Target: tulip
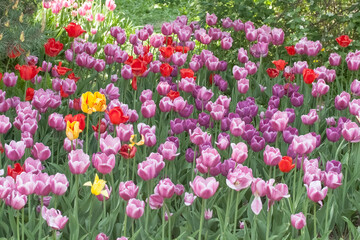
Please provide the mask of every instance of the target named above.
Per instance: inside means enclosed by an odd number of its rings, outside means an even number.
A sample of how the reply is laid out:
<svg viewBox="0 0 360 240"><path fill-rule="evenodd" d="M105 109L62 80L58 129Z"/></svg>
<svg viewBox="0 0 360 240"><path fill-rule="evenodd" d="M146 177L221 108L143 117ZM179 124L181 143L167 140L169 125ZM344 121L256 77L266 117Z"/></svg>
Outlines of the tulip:
<svg viewBox="0 0 360 240"><path fill-rule="evenodd" d="M17 76L12 72L13 73L9 73L5 72L3 76L3 79L2 79L5 86L10 87L11 87L15 86L17 82L18 76Z"/></svg>
<svg viewBox="0 0 360 240"><path fill-rule="evenodd" d="M248 152L247 145L241 142L240 142L237 144L231 143L232 150L232 154L231 156L232 160L233 160L238 163L241 164L245 161L248 155Z"/></svg>
<svg viewBox="0 0 360 240"><path fill-rule="evenodd" d="M309 113L306 115L302 115L301 118L303 124L308 125L312 125L317 121L319 117L316 111L316 109L310 109Z"/></svg>
<svg viewBox="0 0 360 240"><path fill-rule="evenodd" d="M209 209L208 209L206 210L205 210L204 214L204 218L207 220L211 219L213 214L213 211Z"/></svg>
<svg viewBox="0 0 360 240"><path fill-rule="evenodd" d="M177 148L175 143L170 141L166 141L165 143L160 145L158 151L163 157L166 160L173 161L180 153L177 154Z"/></svg>
<svg viewBox="0 0 360 240"><path fill-rule="evenodd" d="M63 174L58 173L53 176L52 175L50 179L50 183L51 191L56 195L62 195L66 192L69 185L69 183L65 175Z"/></svg>
<svg viewBox="0 0 360 240"><path fill-rule="evenodd" d="M140 200L138 200L134 198L133 198L129 200L126 207L126 212L127 216L128 216L134 219L138 219L143 215L145 206L145 202Z"/></svg>
<svg viewBox="0 0 360 240"><path fill-rule="evenodd" d="M51 191L50 181L51 179L47 173L41 173L41 172L35 175L35 186L34 193L40 196L47 196Z"/></svg>
<svg viewBox="0 0 360 240"><path fill-rule="evenodd" d="M215 142L217 147L221 150L226 150L230 145L230 135L224 132L223 132L218 135L217 142Z"/></svg>
<svg viewBox="0 0 360 240"><path fill-rule="evenodd" d="M257 215L259 214L262 209L262 204L260 196L261 197L266 196L267 190L265 181L259 178L257 178L252 180L251 189L254 196L254 199L251 205L251 208L253 212Z"/></svg>
<svg viewBox="0 0 360 240"><path fill-rule="evenodd" d="M82 149L72 150L68 155L68 159L69 159L68 163L70 170L72 174L84 174L88 168L90 164L89 156L85 153L84 153Z"/></svg>
<svg viewBox="0 0 360 240"><path fill-rule="evenodd" d="M0 134L6 134L11 127L13 125L10 123L10 119L4 115L0 115Z"/></svg>
<svg viewBox="0 0 360 240"><path fill-rule="evenodd" d="M7 144L5 144L5 153L8 158L12 161L16 161L21 159L23 156L25 152L25 143L22 141L16 142L12 140L9 145Z"/></svg>
<svg viewBox="0 0 360 240"><path fill-rule="evenodd" d="M147 100L142 104L141 109L141 111L142 115L146 118L150 118L154 117L156 110L156 105L154 101L152 100Z"/></svg>
<svg viewBox="0 0 360 240"><path fill-rule="evenodd" d="M113 138L113 137L109 135L104 139L100 138L100 148L102 152L109 156L109 155L114 154L114 155L118 153L121 147L120 140L118 137Z"/></svg>
<svg viewBox="0 0 360 240"><path fill-rule="evenodd" d="M328 187L321 188L321 181L311 181L309 185L305 184L307 191L308 198L313 201L322 204L321 202L326 196L328 191Z"/></svg>
<svg viewBox="0 0 360 240"><path fill-rule="evenodd" d="M51 156L51 152L49 147L44 145L43 143L35 143L31 152L31 153L33 156L33 157L42 161L43 161L47 159Z"/></svg>
<svg viewBox="0 0 360 240"><path fill-rule="evenodd" d="M237 167L232 170L230 170L227 176L226 183L229 187L237 191L239 191L246 188L250 186L253 180L252 170L249 168L240 164Z"/></svg>
<svg viewBox="0 0 360 240"><path fill-rule="evenodd" d="M60 211L53 208L49 209L47 209L44 205L41 211L41 212L43 219L45 219L49 227L53 228L55 230L60 230L64 228L68 220L69 219L65 216L62 216L61 212Z"/></svg>
<svg viewBox="0 0 360 240"><path fill-rule="evenodd" d="M26 159L24 163L24 168L25 172L30 173L36 174L42 171L43 169L43 167L40 160L35 160L30 157Z"/></svg>
<svg viewBox="0 0 360 240"><path fill-rule="evenodd" d="M305 215L301 212L300 213L294 214L291 215L291 225L295 228L299 230L303 228L305 225L306 227L306 219Z"/></svg>
<svg viewBox="0 0 360 240"><path fill-rule="evenodd" d="M196 176L194 180L192 180L194 181L189 183L195 194L196 195L201 198L206 199L207 199L213 196L215 193L219 185L219 184L214 177L210 177L205 179L204 178L200 176Z"/></svg>
<svg viewBox="0 0 360 240"><path fill-rule="evenodd" d="M268 144L265 148L263 155L264 156L264 160L265 164L272 166L276 166L280 161L282 158L282 156L280 150L278 148L270 147Z"/></svg>
<svg viewBox="0 0 360 240"><path fill-rule="evenodd" d="M126 182L120 182L119 189L119 193L120 197L124 199L126 201L130 200L132 198L136 198L136 197L138 193L139 188L135 185L133 181L128 181Z"/></svg>
<svg viewBox="0 0 360 240"><path fill-rule="evenodd" d="M306 135L296 136L295 136L292 143L293 145L293 149L297 154L301 155L305 154L309 154L315 149L316 145L316 139L313 135L309 134L304 134Z"/></svg>
<svg viewBox="0 0 360 240"><path fill-rule="evenodd" d="M190 135L190 141L198 146L211 141L211 135L207 134L207 133L202 131L198 126L194 131L189 131Z"/></svg>
<svg viewBox="0 0 360 240"><path fill-rule="evenodd" d="M329 57L329 62L331 66L339 66L341 62L341 56L339 54L335 53L331 53Z"/></svg>
<svg viewBox="0 0 360 240"><path fill-rule="evenodd" d="M332 142L336 142L340 139L341 135L341 128L337 127L330 127L332 128L327 128L326 131L327 139Z"/></svg>
<svg viewBox="0 0 360 240"><path fill-rule="evenodd" d="M346 140L353 143L358 142L360 142L360 127L354 122L346 122L343 127L342 130L342 135L344 138ZM6 148L6 143L5 146Z"/></svg>
<svg viewBox="0 0 360 240"><path fill-rule="evenodd" d="M9 205L16 210L20 210L21 209L26 205L27 201L27 196L22 194L15 190L12 190L11 194L10 192L8 197L9 201Z"/></svg>
<svg viewBox="0 0 360 240"><path fill-rule="evenodd" d="M194 196L194 194L186 192L185 191L184 200L184 204L187 206L191 206L193 202L197 197L198 196Z"/></svg>
<svg viewBox="0 0 360 240"><path fill-rule="evenodd" d="M97 170L101 173L104 174L108 174L112 171L115 166L115 155L113 154L108 155L104 153L94 153L92 157L92 163Z"/></svg>
<svg viewBox="0 0 360 240"><path fill-rule="evenodd" d="M159 181L159 183L156 187L155 190L155 194L159 194L161 197L166 198L171 198L173 195L175 191L175 186L169 178L165 178L165 179Z"/></svg>
<svg viewBox="0 0 360 240"><path fill-rule="evenodd" d="M26 195L30 195L34 193L36 185L36 179L34 174L22 172L21 174L16 177L16 190L20 192L19 193Z"/></svg>
<svg viewBox="0 0 360 240"><path fill-rule="evenodd" d="M242 118L234 118L231 120L230 129L231 134L237 137L241 136L244 132L245 124L241 119Z"/></svg>

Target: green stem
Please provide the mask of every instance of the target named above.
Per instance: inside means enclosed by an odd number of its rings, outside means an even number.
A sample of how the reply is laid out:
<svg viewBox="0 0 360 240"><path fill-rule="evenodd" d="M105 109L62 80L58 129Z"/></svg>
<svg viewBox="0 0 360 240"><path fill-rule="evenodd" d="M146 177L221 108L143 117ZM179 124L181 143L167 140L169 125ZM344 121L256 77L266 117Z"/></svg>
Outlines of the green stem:
<svg viewBox="0 0 360 240"><path fill-rule="evenodd" d="M203 198L202 201L201 213L200 218L200 224L199 231L198 240L201 240L202 234L202 230L204 218L204 213L206 205L206 199Z"/></svg>
<svg viewBox="0 0 360 240"><path fill-rule="evenodd" d="M89 135L88 136L89 124L89 113L86 118L87 118L86 123L86 153L89 154L88 149Z"/></svg>
<svg viewBox="0 0 360 240"><path fill-rule="evenodd" d="M191 171L192 171L192 176L191 180L193 180L195 176L194 177L195 173L196 163L196 158L198 146L196 144L195 148L194 153L193 163Z"/></svg>
<svg viewBox="0 0 360 240"><path fill-rule="evenodd" d="M100 146L101 132L100 133L101 127L100 128L101 124L101 115L99 115L98 130L98 143L97 152L101 151L100 150Z"/></svg>
<svg viewBox="0 0 360 240"><path fill-rule="evenodd" d="M162 240L166 239L165 238L165 208L163 205L162 212Z"/></svg>
<svg viewBox="0 0 360 240"><path fill-rule="evenodd" d="M25 85L24 96L24 101L26 101L26 91L28 87L28 81L25 81Z"/></svg>
<svg viewBox="0 0 360 240"><path fill-rule="evenodd" d="M123 227L123 236L126 236L127 232L127 214L125 214L124 222Z"/></svg>
<svg viewBox="0 0 360 240"><path fill-rule="evenodd" d="M38 239L42 239L42 217L40 213L39 224L39 230ZM43 205L43 196L41 196L41 206L40 210L41 209L40 211L42 211Z"/></svg>
<svg viewBox="0 0 360 240"><path fill-rule="evenodd" d="M292 194L293 200L293 213L295 214L296 209L295 205L296 201L295 195L296 191L295 188L296 190L296 173L297 167L295 166L293 176L294 174L293 181L293 190ZM297 156L295 162L296 160L296 163L295 164L297 165Z"/></svg>
<svg viewBox="0 0 360 240"><path fill-rule="evenodd" d="M103 197L103 219L107 218L106 217L106 199L104 195Z"/></svg>
<svg viewBox="0 0 360 240"><path fill-rule="evenodd" d="M270 239L269 238L269 236L271 221L271 212L272 208L270 206L270 208L267 215L267 219L266 234L266 240Z"/></svg>
<svg viewBox="0 0 360 240"><path fill-rule="evenodd" d="M317 238L316 221L317 223L316 214L316 202L314 202L314 238Z"/></svg>
<svg viewBox="0 0 360 240"><path fill-rule="evenodd" d="M53 230L53 239L56 240L57 238L56 234L56 230Z"/></svg>
<svg viewBox="0 0 360 240"><path fill-rule="evenodd" d="M236 233L237 221L238 208L240 207L238 207L240 200L240 191L238 191L237 194L235 207L235 211L234 224L233 232L234 234Z"/></svg>
<svg viewBox="0 0 360 240"><path fill-rule="evenodd" d="M325 233L327 233L329 229L330 226L328 226L329 219L328 218L330 206L332 194L332 190L330 189L329 188L328 195L328 199L326 209L325 225L325 231L326 229Z"/></svg>
<svg viewBox="0 0 360 240"><path fill-rule="evenodd" d="M22 231L21 235L23 240L25 240L24 233L25 228L24 221L24 208L22 208L21 212L22 210L22 228L21 233Z"/></svg>
<svg viewBox="0 0 360 240"><path fill-rule="evenodd" d="M20 213L21 212L17 211L17 239L20 240L20 231L19 224L20 226L19 222L20 218Z"/></svg>
<svg viewBox="0 0 360 240"><path fill-rule="evenodd" d="M226 208L225 219L225 227L229 226L228 225L229 219L229 210L231 206L230 206L232 202L233 197L233 193L234 193L233 189L228 188L228 195Z"/></svg>
<svg viewBox="0 0 360 240"><path fill-rule="evenodd" d="M146 210L146 218L145 227L145 231L149 230L148 229L148 221L150 209L149 208L149 203L147 203ZM148 199L149 199L151 192L151 180L150 180L148 181L147 182L147 187Z"/></svg>

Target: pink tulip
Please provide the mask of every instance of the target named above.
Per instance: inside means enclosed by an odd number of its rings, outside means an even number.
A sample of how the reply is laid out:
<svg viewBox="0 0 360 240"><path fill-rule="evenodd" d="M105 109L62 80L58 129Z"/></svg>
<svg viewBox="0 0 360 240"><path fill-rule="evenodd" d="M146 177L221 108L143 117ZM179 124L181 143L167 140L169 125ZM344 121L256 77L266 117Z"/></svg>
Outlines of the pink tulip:
<svg viewBox="0 0 360 240"><path fill-rule="evenodd" d="M10 119L4 115L0 115L0 134L6 134L11 127L13 125L10 123Z"/></svg>
<svg viewBox="0 0 360 240"><path fill-rule="evenodd" d="M211 134L210 136L207 132L203 132L201 129L201 128L198 127L194 129L194 131L189 130L190 136L190 141L198 146L208 142L211 142Z"/></svg>
<svg viewBox="0 0 360 240"><path fill-rule="evenodd" d="M142 162L138 164L138 175L145 181L147 181L156 177L157 177L160 172L164 167L165 165L162 155L161 155L157 153L151 153L147 159L147 160Z"/></svg>
<svg viewBox="0 0 360 240"><path fill-rule="evenodd" d="M322 202L321 202L326 196L328 191L328 187L321 188L321 181L314 181L307 185L305 183L305 186L307 190L307 194L310 200L320 203L322 206Z"/></svg>
<svg viewBox="0 0 360 240"><path fill-rule="evenodd" d="M51 191L56 195L61 195L65 194L69 185L69 183L66 177L66 175L59 173L57 173L53 176L51 176L50 183Z"/></svg>
<svg viewBox="0 0 360 240"><path fill-rule="evenodd" d="M62 214L60 210L57 210L53 208L49 209L47 209L44 205L41 212L43 218L45 219L49 227L53 228L55 230L60 230L64 228L68 220L69 219L65 216L62 216Z"/></svg>
<svg viewBox="0 0 360 240"><path fill-rule="evenodd" d="M0 199L6 199L11 192L12 192L15 187L15 182L13 178L9 176L5 177L0 177Z"/></svg>
<svg viewBox="0 0 360 240"><path fill-rule="evenodd" d="M109 240L109 237L104 233L100 233L96 236L95 240Z"/></svg>
<svg viewBox="0 0 360 240"><path fill-rule="evenodd" d="M270 121L270 125L275 131L282 132L287 126L289 120L288 113L286 112L276 111L278 112L274 113Z"/></svg>
<svg viewBox="0 0 360 240"><path fill-rule="evenodd" d="M173 101L173 105L172 109L176 112L178 112L182 111L185 107L187 103L186 99L185 101L181 96L176 98Z"/></svg>
<svg viewBox="0 0 360 240"><path fill-rule="evenodd" d="M68 159L69 159L68 163L70 170L72 174L84 174L88 168L90 164L89 155L85 154L82 149L72 150L68 155Z"/></svg>
<svg viewBox="0 0 360 240"><path fill-rule="evenodd" d="M345 122L342 131L342 135L344 138L346 140L353 143L358 142L360 142L360 127L354 122Z"/></svg>
<svg viewBox="0 0 360 240"><path fill-rule="evenodd" d="M324 185L332 189L336 189L338 187L342 185L342 181L343 177L342 173L339 174L339 173L331 171L327 172L324 172L323 179Z"/></svg>
<svg viewBox="0 0 360 240"><path fill-rule="evenodd" d="M163 157L166 160L172 161L181 153L175 153L177 152L177 148L175 143L170 141L166 141L166 142L160 145L158 151Z"/></svg>
<svg viewBox="0 0 360 240"><path fill-rule="evenodd" d="M145 206L145 202L140 200L138 200L134 198L133 198L129 200L126 207L126 213L129 217L134 219L138 219L143 215Z"/></svg>
<svg viewBox="0 0 360 240"><path fill-rule="evenodd" d="M347 108L349 104L350 100L350 94L344 91L341 94L336 96L335 99L335 108L339 110L343 110Z"/></svg>
<svg viewBox="0 0 360 240"><path fill-rule="evenodd" d="M148 100L144 102L141 107L141 111L142 115L146 118L151 118L155 116L156 110L156 105L154 101L152 100Z"/></svg>
<svg viewBox="0 0 360 240"><path fill-rule="evenodd" d="M288 193L288 186L285 184L281 184L281 183L274 186L273 185L275 181L274 179L270 179L270 180L266 182L267 193L266 194L269 199L268 209L269 208L274 204L274 201L279 201L283 198L289 198L290 196Z"/></svg>
<svg viewBox="0 0 360 240"><path fill-rule="evenodd" d="M207 209L204 211L204 218L207 220L211 219L213 214L213 210Z"/></svg>
<svg viewBox="0 0 360 240"><path fill-rule="evenodd" d="M16 177L16 190L20 193L24 195L30 195L34 193L36 185L35 186L36 180L35 175L31 173L27 173L23 172L21 174Z"/></svg>
<svg viewBox="0 0 360 240"><path fill-rule="evenodd" d="M181 184L177 184L175 185L175 189L174 191L176 195L181 196L184 192L185 189L183 185Z"/></svg>
<svg viewBox="0 0 360 240"><path fill-rule="evenodd" d="M359 82L356 78L351 84L351 92L356 96L360 96L360 80Z"/></svg>
<svg viewBox="0 0 360 240"><path fill-rule="evenodd" d="M302 115L301 118L303 124L308 125L313 125L319 118L318 113L317 115L316 109L310 109L309 113L306 115Z"/></svg>
<svg viewBox="0 0 360 240"><path fill-rule="evenodd" d="M41 173L41 172L35 175L35 186L34 193L40 196L46 196L51 192L51 188L50 181L51 179L47 173Z"/></svg>
<svg viewBox="0 0 360 240"><path fill-rule="evenodd" d="M360 99L354 99L350 102L349 103L349 110L350 114L354 115L355 116L360 116Z"/></svg>
<svg viewBox="0 0 360 240"><path fill-rule="evenodd" d="M31 152L31 153L33 156L33 157L42 161L46 160L47 159L51 156L51 152L49 147L44 145L43 143L35 143Z"/></svg>
<svg viewBox="0 0 360 240"><path fill-rule="evenodd" d="M66 124L63 118L63 114L53 113L51 115L50 113L48 120L48 124L49 126L57 131L61 131L65 130L66 126Z"/></svg>
<svg viewBox="0 0 360 240"><path fill-rule="evenodd" d="M265 164L270 166L274 166L278 165L278 164L282 158L282 156L280 150L277 148L271 147L268 145L267 144L263 153L264 159Z"/></svg>
<svg viewBox="0 0 360 240"><path fill-rule="evenodd" d="M313 97L319 97L326 94L329 91L330 87L330 86L325 83L325 80L321 79L319 79L315 84L315 82L312 84L313 88L312 87L312 92L311 92Z"/></svg>
<svg viewBox="0 0 360 240"><path fill-rule="evenodd" d="M302 212L299 212L301 213L293 214L291 216L291 223L293 227L299 230L302 229L305 225L306 227L306 218Z"/></svg>
<svg viewBox="0 0 360 240"><path fill-rule="evenodd" d="M8 158L12 161L16 161L21 159L23 156L25 152L25 143L22 141L15 142L13 139L8 146L8 144L5 144L5 153Z"/></svg>
<svg viewBox="0 0 360 240"><path fill-rule="evenodd" d="M204 178L200 176L196 176L194 180L192 180L194 181L189 183L195 194L199 197L204 198L202 199L207 199L213 196L215 193L219 185L219 183L214 177L210 177L205 179Z"/></svg>
<svg viewBox="0 0 360 240"><path fill-rule="evenodd" d="M136 198L136 197L138 193L139 189L134 183L132 180L131 180L124 183L125 182L120 182L119 189L119 196L125 200L126 201L130 200L132 198Z"/></svg>
<svg viewBox="0 0 360 240"><path fill-rule="evenodd" d="M120 123L116 128L117 136L121 141L126 142L130 141L131 135L135 134L134 133L133 126L132 124L126 124Z"/></svg>
<svg viewBox="0 0 360 240"><path fill-rule="evenodd" d="M33 158L29 157L25 160L24 164L24 168L25 172L30 173L36 174L42 171L44 167L42 165L40 160L34 160Z"/></svg>
<svg viewBox="0 0 360 240"><path fill-rule="evenodd" d="M20 210L21 209L26 205L27 201L27 196L22 194L19 192L15 190L12 190L11 194L10 192L6 200L7 205L9 205L16 210Z"/></svg>
<svg viewBox="0 0 360 240"><path fill-rule="evenodd" d="M239 191L246 188L250 186L253 180L252 170L249 168L240 164L237 167L229 171L228 176L227 174L226 184L232 189Z"/></svg>
<svg viewBox="0 0 360 240"><path fill-rule="evenodd" d="M92 157L92 163L97 170L101 173L104 174L108 174L112 171L115 166L115 155L113 154L107 155L104 153L94 153Z"/></svg>
<svg viewBox="0 0 360 240"><path fill-rule="evenodd" d="M161 197L166 198L171 198L173 195L175 191L175 186L169 178L165 178L165 179L159 181L158 185L155 188L155 194L159 194Z"/></svg>
<svg viewBox="0 0 360 240"><path fill-rule="evenodd" d="M316 147L316 137L309 133L309 134L299 136L295 136L292 142L293 147L293 151L301 156L302 155L306 154L310 154Z"/></svg>
<svg viewBox="0 0 360 240"><path fill-rule="evenodd" d="M191 206L193 202L197 197L198 196L195 196L191 193L185 192L184 200L184 204L187 206Z"/></svg>
<svg viewBox="0 0 360 240"><path fill-rule="evenodd" d="M245 123L241 118L233 118L231 121L230 126L230 130L231 134L235 136L235 137L239 137L240 136L244 133Z"/></svg>
<svg viewBox="0 0 360 240"><path fill-rule="evenodd" d="M237 163L241 164L245 161L248 156L248 149L246 144L241 142L240 142L237 144L231 143L232 151L231 159L235 161Z"/></svg>
<svg viewBox="0 0 360 240"><path fill-rule="evenodd" d="M246 94L249 88L249 80L244 78L241 78L241 79L237 81L237 86L239 93L244 94Z"/></svg>
<svg viewBox="0 0 360 240"><path fill-rule="evenodd" d="M259 178L255 178L257 179L253 179L253 181L251 185L251 189L254 196L254 199L251 205L251 208L253 212L257 215L259 214L262 209L262 204L260 196L261 197L266 196L267 191L266 186L266 182L263 180Z"/></svg>
<svg viewBox="0 0 360 240"><path fill-rule="evenodd" d="M107 135L105 139L101 138L100 139L100 147L101 151L107 155L111 155L112 154L116 155L119 151L121 147L120 140L121 139L117 137L113 138L111 135Z"/></svg>

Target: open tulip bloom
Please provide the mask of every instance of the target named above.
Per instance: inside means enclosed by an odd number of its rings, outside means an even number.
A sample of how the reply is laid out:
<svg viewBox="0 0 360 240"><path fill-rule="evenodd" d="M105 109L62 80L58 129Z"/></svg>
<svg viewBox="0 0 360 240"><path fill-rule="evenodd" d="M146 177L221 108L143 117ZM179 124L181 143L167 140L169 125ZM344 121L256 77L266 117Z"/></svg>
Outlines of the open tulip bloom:
<svg viewBox="0 0 360 240"><path fill-rule="evenodd" d="M135 28L127 24L123 30L116 1L45 1L36 14L46 16L47 21L39 39L42 52L31 49L26 34L14 31L12 17L17 16L16 23L25 20L26 12L15 14L23 8L23 1L5 1L4 30L0 35L0 43L15 34L14 44L0 44L8 48L1 56L6 63L0 73L0 171L0 236L5 239L205 239L299 239L299 235L309 239L360 238L357 231L360 166L360 55L358 33L347 28L340 29L350 33L335 37L329 42L316 40L313 33L298 37L303 32L277 26L259 25L247 20L225 16L227 10L217 13L203 11L203 21L191 21L184 15L155 27L149 24Z"/></svg>

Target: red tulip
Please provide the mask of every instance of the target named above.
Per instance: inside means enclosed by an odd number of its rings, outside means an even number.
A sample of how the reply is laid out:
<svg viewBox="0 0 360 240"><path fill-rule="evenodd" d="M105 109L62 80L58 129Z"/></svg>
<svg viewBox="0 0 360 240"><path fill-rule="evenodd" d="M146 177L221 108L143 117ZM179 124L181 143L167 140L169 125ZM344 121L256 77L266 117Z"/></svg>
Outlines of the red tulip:
<svg viewBox="0 0 360 240"><path fill-rule="evenodd" d="M173 41L173 40L171 36L164 36L164 38L163 43L167 45L172 45Z"/></svg>
<svg viewBox="0 0 360 240"><path fill-rule="evenodd" d="M277 70L282 71L283 71L286 65L287 65L287 61L286 63L285 61L280 59L281 60L272 61L272 62L275 66Z"/></svg>
<svg viewBox="0 0 360 240"><path fill-rule="evenodd" d="M180 94L178 91L169 90L171 91L167 94L167 98L168 96L172 101L181 95Z"/></svg>
<svg viewBox="0 0 360 240"><path fill-rule="evenodd" d="M29 87L30 88L27 88L26 92L25 101L31 101L33 99L34 93L34 89Z"/></svg>
<svg viewBox="0 0 360 240"><path fill-rule="evenodd" d="M175 49L176 53L177 52L187 53L190 49L190 48L185 46L185 47L180 46L176 46Z"/></svg>
<svg viewBox="0 0 360 240"><path fill-rule="evenodd" d="M133 56L129 56L128 58L124 63L127 65L131 65L133 61Z"/></svg>
<svg viewBox="0 0 360 240"><path fill-rule="evenodd" d="M15 181L16 179L16 177L21 174L21 173L25 171L24 170L22 166L21 167L20 163L16 163L15 162L13 170L9 165L7 168L7 176L11 176Z"/></svg>
<svg viewBox="0 0 360 240"><path fill-rule="evenodd" d="M111 123L115 125L118 125L122 123L126 123L129 119L129 117L125 115L124 114L121 108L122 107L115 107L108 112L108 113L110 120Z"/></svg>
<svg viewBox="0 0 360 240"><path fill-rule="evenodd" d="M347 47L353 40L348 37L350 36L346 35L343 35L337 38L336 39L336 40L341 47Z"/></svg>
<svg viewBox="0 0 360 240"><path fill-rule="evenodd" d="M100 134L103 134L106 130L107 126L105 122L101 121L100 126ZM98 133L99 129L99 122L96 126L92 125L92 127L93 131Z"/></svg>
<svg viewBox="0 0 360 240"><path fill-rule="evenodd" d="M196 80L196 76L194 76L194 72L190 69L184 69L186 68L180 70L181 79L182 78L187 78L185 77L190 78L194 78L192 79Z"/></svg>
<svg viewBox="0 0 360 240"><path fill-rule="evenodd" d="M160 47L159 49L161 54L164 58L168 58L171 57L174 52L174 48L171 46L169 45L165 47Z"/></svg>
<svg viewBox="0 0 360 240"><path fill-rule="evenodd" d="M69 37L74 38L80 37L79 36L83 33L87 31L83 30L81 26L75 23L71 22L72 23L69 23L67 27L64 27L64 28L67 32Z"/></svg>
<svg viewBox="0 0 360 240"><path fill-rule="evenodd" d="M62 88L62 86L60 86L60 94L62 98L66 98L69 97L69 94L65 93Z"/></svg>
<svg viewBox="0 0 360 240"><path fill-rule="evenodd" d="M119 153L123 158L127 159L131 158L130 159L134 157L136 153L137 149L136 146L130 146L127 144L123 144L125 145L122 145Z"/></svg>
<svg viewBox="0 0 360 240"><path fill-rule="evenodd" d="M266 71L269 77L272 78L276 78L279 74L279 70L275 68L268 68Z"/></svg>
<svg viewBox="0 0 360 240"><path fill-rule="evenodd" d="M133 90L137 90L137 78L134 76L132 80L131 85L133 89Z"/></svg>
<svg viewBox="0 0 360 240"><path fill-rule="evenodd" d="M163 77L166 77L170 76L170 75L173 70L173 68L167 63L163 63L160 67L160 72Z"/></svg>
<svg viewBox="0 0 360 240"><path fill-rule="evenodd" d="M130 66L131 66L133 75L136 76L140 76L147 70L147 66L146 66L145 62L140 59L137 59L133 60Z"/></svg>
<svg viewBox="0 0 360 240"><path fill-rule="evenodd" d="M3 75L4 74L0 73L0 82L2 79Z"/></svg>
<svg viewBox="0 0 360 240"><path fill-rule="evenodd" d="M288 156L284 156L280 161L278 165L279 165L280 172L281 171L286 173L292 170L295 166L296 165L291 162L293 162L292 158Z"/></svg>
<svg viewBox="0 0 360 240"><path fill-rule="evenodd" d="M85 128L85 117L86 119L85 115L81 114L78 114L73 116L70 114L69 114L65 116L64 120L65 122L69 121L71 123L75 121L79 122L79 128L82 130L86 129Z"/></svg>
<svg viewBox="0 0 360 240"><path fill-rule="evenodd" d="M19 44L18 44L14 46L10 49L9 48L8 54L7 54L9 58L14 58L18 57L23 53L26 51L20 47L22 46Z"/></svg>
<svg viewBox="0 0 360 240"><path fill-rule="evenodd" d="M290 46L285 46L285 48L287 51L288 55L292 56L296 54L295 47L294 45Z"/></svg>
<svg viewBox="0 0 360 240"><path fill-rule="evenodd" d="M72 79L75 81L76 84L80 78L81 77L76 77L74 73L73 72L67 76L67 78Z"/></svg>
<svg viewBox="0 0 360 240"><path fill-rule="evenodd" d="M303 71L303 78L305 83L307 84L311 84L319 75L314 72L314 70L305 68Z"/></svg>
<svg viewBox="0 0 360 240"><path fill-rule="evenodd" d="M48 56L53 57L57 56L63 48L63 44L59 41L55 41L55 39L53 38L49 38L51 39L48 39L47 43L44 44L45 52Z"/></svg>
<svg viewBox="0 0 360 240"><path fill-rule="evenodd" d="M15 67L16 70L19 70L20 74L20 76L23 80L28 81L32 79L41 71L41 67L37 67L32 65L24 65L20 66L18 63Z"/></svg>
<svg viewBox="0 0 360 240"><path fill-rule="evenodd" d="M56 69L57 73L62 76L66 74L67 72L72 71L72 69L64 67L62 67L62 62L59 62L59 63Z"/></svg>

